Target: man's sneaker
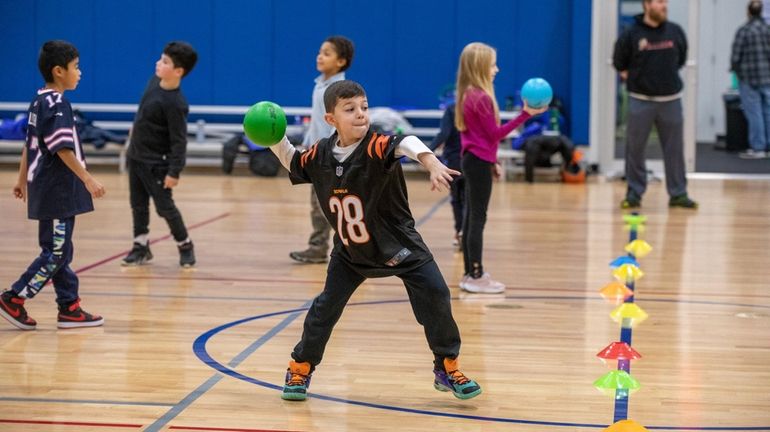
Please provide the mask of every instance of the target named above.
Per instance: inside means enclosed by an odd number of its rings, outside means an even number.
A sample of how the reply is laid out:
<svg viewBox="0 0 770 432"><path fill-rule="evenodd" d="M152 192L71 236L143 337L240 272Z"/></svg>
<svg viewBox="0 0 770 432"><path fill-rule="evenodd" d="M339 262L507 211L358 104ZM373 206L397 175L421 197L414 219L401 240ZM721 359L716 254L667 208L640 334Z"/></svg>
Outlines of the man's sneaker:
<svg viewBox="0 0 770 432"><path fill-rule="evenodd" d="M444 366L444 370L434 369L435 378L434 381L434 388L439 391L445 392L450 391L459 399L469 399L481 394L482 390L478 383L468 378L458 370L458 364L457 359L444 358L443 362Z"/></svg>
<svg viewBox="0 0 770 432"><path fill-rule="evenodd" d="M301 362L291 361L290 360L285 379L285 383L281 397L283 400L302 401L307 398L307 390L309 386L311 378L311 365L307 362Z"/></svg>
<svg viewBox="0 0 770 432"><path fill-rule="evenodd" d="M637 208L641 207L641 199L630 196L628 196L621 202L620 207L623 209L630 209Z"/></svg>
<svg viewBox="0 0 770 432"><path fill-rule="evenodd" d="M293 259L298 262L305 263L324 263L328 261L328 254L324 251L312 247L302 251L296 251L290 252L289 256Z"/></svg>
<svg viewBox="0 0 770 432"><path fill-rule="evenodd" d="M466 275L460 283L460 288L468 292L473 293L496 294L503 293L505 290L505 285L502 283L491 279L491 276L486 272L479 278L474 278Z"/></svg>
<svg viewBox="0 0 770 432"><path fill-rule="evenodd" d="M191 240L177 247L178 248L180 257L180 266L187 268L193 267L196 262L194 251L194 246Z"/></svg>
<svg viewBox="0 0 770 432"><path fill-rule="evenodd" d="M86 327L96 327L104 324L104 319L100 316L91 314L84 311L80 306L80 299L78 299L68 306L59 306L58 323L58 328L64 329Z"/></svg>
<svg viewBox="0 0 770 432"><path fill-rule="evenodd" d="M675 197L671 197L669 201L669 207L678 207L692 209L698 209L698 203L689 198L687 194L683 194Z"/></svg>
<svg viewBox="0 0 770 432"><path fill-rule="evenodd" d="M753 149L749 149L738 154L739 158L744 159L762 159L767 157L767 153L763 151L757 151Z"/></svg>
<svg viewBox="0 0 770 432"><path fill-rule="evenodd" d="M34 330L36 327L36 321L30 317L28 315L24 307L25 299L17 296L14 292L9 290L4 292L0 295L0 314L13 325L22 330Z"/></svg>
<svg viewBox="0 0 770 432"><path fill-rule="evenodd" d="M143 245L139 243L134 242L131 250L127 256L123 258L121 265L124 266L137 266L145 264L153 258L153 256L150 250L149 245Z"/></svg>

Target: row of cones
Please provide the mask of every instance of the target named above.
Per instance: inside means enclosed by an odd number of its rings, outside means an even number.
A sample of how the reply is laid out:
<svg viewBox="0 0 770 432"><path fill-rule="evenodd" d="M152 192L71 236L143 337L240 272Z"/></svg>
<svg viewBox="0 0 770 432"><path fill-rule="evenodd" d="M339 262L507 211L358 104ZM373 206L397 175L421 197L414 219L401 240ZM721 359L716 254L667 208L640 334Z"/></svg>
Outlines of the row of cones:
<svg viewBox="0 0 770 432"><path fill-rule="evenodd" d="M604 286L600 291L601 296L617 306L610 314L611 319L620 324L622 329L628 330L647 319L648 315L644 310L634 303L634 284L644 276L637 260L647 255L653 249L648 243L635 237L644 230L645 216L630 214L624 216L625 225L630 231L631 240L624 248L628 254L617 258L610 263L613 276L616 280ZM640 354L623 340L611 343L595 355L605 363L609 360L617 360L617 369L607 373L593 383L596 388L618 400L628 398L629 394L641 388L639 382L628 372L631 361L641 358ZM622 419L606 428L604 432L643 432L648 430L634 420Z"/></svg>

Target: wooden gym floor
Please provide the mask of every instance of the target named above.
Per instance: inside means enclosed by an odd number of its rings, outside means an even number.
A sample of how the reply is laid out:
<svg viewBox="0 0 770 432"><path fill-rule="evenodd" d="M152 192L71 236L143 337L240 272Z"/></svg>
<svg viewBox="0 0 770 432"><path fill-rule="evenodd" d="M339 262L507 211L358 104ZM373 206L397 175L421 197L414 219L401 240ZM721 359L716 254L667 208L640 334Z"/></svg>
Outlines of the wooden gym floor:
<svg viewBox="0 0 770 432"><path fill-rule="evenodd" d="M77 218L73 268L79 272L84 309L105 315L103 328L57 330L53 290L50 286L27 305L39 328L25 333L0 320L0 431L390 431L600 431L613 420L614 400L593 389L592 382L616 366L601 363L594 355L619 336L619 328L608 316L613 307L600 298L598 290L612 280L608 263L621 254L628 239L618 207L624 184L596 182L586 185L496 183L486 228L485 265L492 275L509 285L504 296L466 295L456 287L462 272L462 256L453 249L450 205L443 194L433 193L419 175L408 180L412 211L452 290L454 313L463 337L462 370L483 385L484 394L464 402L432 389L432 357L398 278L370 280L356 292L334 333L323 361L314 375L309 400L298 403L281 401L279 392L290 351L299 338L305 308L322 287L326 266L293 264L287 253L304 247L309 231L309 187L292 187L286 178L227 177L211 174L184 174L175 195L195 243L198 264L192 271L179 269L176 249L162 220L152 214L153 264L141 268L123 269L118 262L131 246L131 221L126 177L110 172L96 173L108 190L94 212ZM630 397L628 417L653 430L770 430L770 182L763 180L690 180L690 194L701 202L699 211L669 210L663 184L652 183L641 212L649 218L644 238L655 250L640 262L646 276L638 282L636 301L650 317L633 331L633 346L644 357L632 364L631 373L643 386ZM37 254L37 224L27 220L25 206L10 195L16 172L7 167L0 170L0 283L5 290Z"/></svg>

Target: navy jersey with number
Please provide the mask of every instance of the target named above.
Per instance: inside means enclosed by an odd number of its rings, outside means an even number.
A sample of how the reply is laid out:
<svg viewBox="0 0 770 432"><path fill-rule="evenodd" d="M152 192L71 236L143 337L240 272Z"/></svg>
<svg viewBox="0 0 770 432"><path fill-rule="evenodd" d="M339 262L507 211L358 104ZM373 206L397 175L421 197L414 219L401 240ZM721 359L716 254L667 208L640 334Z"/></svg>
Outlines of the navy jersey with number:
<svg viewBox="0 0 770 432"><path fill-rule="evenodd" d="M407 189L400 163L395 155L396 148L403 137L377 134L370 129L358 147L342 162L338 162L333 155L333 147L337 140L337 134L321 140L304 152L295 152L291 164L290 177L293 183L312 183L326 218L335 230L333 255L337 254L365 277L377 277L393 275L411 270L433 259L431 254L415 227L415 222L408 205Z"/></svg>
<svg viewBox="0 0 770 432"><path fill-rule="evenodd" d="M41 89L29 107L29 122L25 145L27 150L28 218L40 220L65 218L94 210L91 196L80 179L68 168L56 153L63 149L71 149L82 166L86 166L81 144L76 131L74 117L70 104L61 93L51 89Z"/></svg>

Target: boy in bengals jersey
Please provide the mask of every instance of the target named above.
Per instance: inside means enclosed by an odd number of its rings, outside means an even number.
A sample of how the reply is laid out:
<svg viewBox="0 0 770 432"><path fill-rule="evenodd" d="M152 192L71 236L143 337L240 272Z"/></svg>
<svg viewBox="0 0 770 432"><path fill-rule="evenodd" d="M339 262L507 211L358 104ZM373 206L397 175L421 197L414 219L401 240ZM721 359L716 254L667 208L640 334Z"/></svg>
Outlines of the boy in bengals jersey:
<svg viewBox="0 0 770 432"><path fill-rule="evenodd" d="M421 163L430 173L432 190L447 189L453 177L459 173L444 166L420 140L413 136L390 136L377 134L370 127L367 98L364 89L356 82L345 80L330 85L324 94L325 120L337 130L331 137L323 139L306 151L299 152L285 138L271 149L289 171L292 184L312 183L325 216L335 230L334 242L323 292L315 298L306 316L301 341L294 347L281 398L288 400L305 400L312 373L321 360L332 331L350 297L358 286L369 277L397 276L403 280L417 320L424 328L429 346L434 355L434 388L440 391L450 391L459 399L469 399L481 393L480 385L460 373L457 360L461 343L459 331L452 315L449 290L428 248L415 228L415 223L408 205L406 186L399 159L406 156Z"/></svg>
<svg viewBox="0 0 770 432"><path fill-rule="evenodd" d="M35 330L37 322L28 315L24 305L25 301L34 297L52 279L59 311L57 328L100 327L104 321L101 316L89 314L80 308L79 287L78 278L69 265L73 257L72 235L76 215L93 211L92 197L99 198L104 195L105 189L87 170L82 148L78 138L71 105L63 96L64 91L76 89L81 76L78 50L67 41L56 40L46 42L39 52L38 67L46 83L29 106L29 122L25 146L23 150L17 182L13 189L14 197L28 201L28 218L38 220L41 252L11 288L0 295L0 315L21 330Z"/></svg>

